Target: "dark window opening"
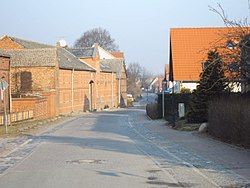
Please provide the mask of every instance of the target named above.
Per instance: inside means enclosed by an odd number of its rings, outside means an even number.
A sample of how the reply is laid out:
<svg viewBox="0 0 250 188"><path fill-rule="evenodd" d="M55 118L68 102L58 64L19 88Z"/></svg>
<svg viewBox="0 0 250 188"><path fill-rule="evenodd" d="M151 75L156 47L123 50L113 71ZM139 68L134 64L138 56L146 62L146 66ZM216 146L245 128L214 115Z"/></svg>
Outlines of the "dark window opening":
<svg viewBox="0 0 250 188"><path fill-rule="evenodd" d="M228 67L231 72L238 72L239 70L239 66L237 62L233 62L229 64Z"/></svg>
<svg viewBox="0 0 250 188"><path fill-rule="evenodd" d="M25 72L21 72L20 79L20 88L21 92L28 92L32 90L32 76L31 72L23 71Z"/></svg>
<svg viewBox="0 0 250 188"><path fill-rule="evenodd" d="M230 41L228 41L226 47L227 45L227 48L232 50L233 48L234 50L235 46L234 42Z"/></svg>

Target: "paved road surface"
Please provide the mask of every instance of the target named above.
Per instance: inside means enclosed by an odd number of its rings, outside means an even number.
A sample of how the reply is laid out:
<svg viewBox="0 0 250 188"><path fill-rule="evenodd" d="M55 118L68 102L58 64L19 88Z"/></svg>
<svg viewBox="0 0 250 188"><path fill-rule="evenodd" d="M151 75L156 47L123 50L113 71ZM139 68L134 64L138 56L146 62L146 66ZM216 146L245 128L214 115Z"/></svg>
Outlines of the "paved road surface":
<svg viewBox="0 0 250 188"><path fill-rule="evenodd" d="M188 133L177 132L166 127L163 121L152 121L147 118L144 110L131 109L116 111L100 112L83 116L66 123L40 136L30 136L28 140L13 152L6 156L0 158L0 187L5 188L18 187L29 188L52 187L50 188L99 187L106 188L115 187L137 187L218 187L222 186L227 187L243 187L249 185L250 173L250 158L249 151L233 148L227 145Z"/></svg>
<svg viewBox="0 0 250 188"><path fill-rule="evenodd" d="M134 106L138 108L145 108L146 105L150 103L155 103L157 96L157 94L153 93L142 93L142 97L139 101L135 102L134 101Z"/></svg>

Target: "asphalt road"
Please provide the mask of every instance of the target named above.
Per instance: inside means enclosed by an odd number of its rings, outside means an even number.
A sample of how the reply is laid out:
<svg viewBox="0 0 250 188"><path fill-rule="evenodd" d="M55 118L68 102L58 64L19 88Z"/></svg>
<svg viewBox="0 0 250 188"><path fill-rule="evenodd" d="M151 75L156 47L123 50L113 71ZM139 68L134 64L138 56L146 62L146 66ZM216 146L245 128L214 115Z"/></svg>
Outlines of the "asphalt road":
<svg viewBox="0 0 250 188"><path fill-rule="evenodd" d="M142 95L142 97L139 101L135 102L134 101L134 106L138 108L145 108L146 105L150 103L155 103L157 98L157 94L153 93L142 93L141 97Z"/></svg>
<svg viewBox="0 0 250 188"><path fill-rule="evenodd" d="M171 130L165 126L165 122L160 120L156 121L152 121L147 118L144 110L136 109L124 109L126 110L100 112L88 114L61 125L39 136L30 136L28 140L8 155L0 158L0 188L20 187L25 188L42 188L47 187L56 188L115 187L137 187L236 187L245 187L249 186L250 173L250 160L249 151L245 151L222 144L188 133L183 133ZM244 162L243 166L247 168L242 172L235 168L230 168L228 160L221 160L227 157L231 160L233 152L236 160ZM220 152L223 148L225 152L223 157ZM211 148L214 153L208 153ZM218 147L218 151L214 149ZM235 165L239 164L235 161ZM235 167L243 167L239 165Z"/></svg>

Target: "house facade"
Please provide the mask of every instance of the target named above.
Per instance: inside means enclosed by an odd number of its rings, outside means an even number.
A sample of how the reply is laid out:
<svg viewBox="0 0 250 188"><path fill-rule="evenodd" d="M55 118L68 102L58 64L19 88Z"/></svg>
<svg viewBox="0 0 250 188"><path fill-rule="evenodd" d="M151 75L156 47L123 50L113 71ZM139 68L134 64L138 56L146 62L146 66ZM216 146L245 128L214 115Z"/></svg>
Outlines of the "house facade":
<svg viewBox="0 0 250 188"><path fill-rule="evenodd" d="M124 56L122 52L116 52L116 54L119 54L119 57L114 56L109 52L100 47L98 44L94 44L91 48L85 48L69 49L69 51L75 55L80 60L86 63L96 70L96 78L95 82L96 92L96 108L101 110L104 106L113 107L125 107L127 104L127 77L126 72L125 61Z"/></svg>
<svg viewBox="0 0 250 188"><path fill-rule="evenodd" d="M196 89L199 79L200 74L203 68L203 63L206 61L208 52L211 50L225 49L231 50L229 45L229 41L228 37L230 32L232 32L232 29L225 27L218 28L172 28L170 31L170 41L169 64L169 78L170 82L169 87L175 92L180 92L181 89L184 88L192 90ZM233 87L233 91L238 91L241 89L237 87ZM230 63L232 63L228 59L224 61ZM218 52L224 53L222 50Z"/></svg>
<svg viewBox="0 0 250 188"><path fill-rule="evenodd" d="M114 69L109 65L104 65L100 61L100 56L104 58L116 58L103 49L99 49L98 45L92 48L73 50L66 47L52 46L7 36L3 36L0 40L0 49L4 50L11 54L12 58L10 71L11 87L11 91L15 101L20 97L37 97L46 98L47 102L46 105L48 117L52 117L61 114L66 114L77 111L100 110L106 108L115 108L119 106L119 94L125 98L126 92L126 75L123 79L122 88L118 91L119 86L118 81L118 69ZM19 105L15 102L13 104L13 111L21 111L30 107L24 103ZM116 59L121 63L118 65L123 65L124 60ZM121 66L122 71L126 70Z"/></svg>

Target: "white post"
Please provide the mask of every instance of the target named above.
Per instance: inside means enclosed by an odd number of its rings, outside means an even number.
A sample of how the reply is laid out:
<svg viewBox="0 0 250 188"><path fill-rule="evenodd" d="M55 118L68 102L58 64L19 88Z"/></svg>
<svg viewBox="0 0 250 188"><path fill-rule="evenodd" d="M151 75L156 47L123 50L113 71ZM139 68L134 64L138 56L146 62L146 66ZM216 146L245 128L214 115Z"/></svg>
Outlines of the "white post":
<svg viewBox="0 0 250 188"><path fill-rule="evenodd" d="M4 122L6 134L8 133L8 119L6 109L6 100L5 93L3 90L2 94L3 92L3 98L4 112Z"/></svg>

